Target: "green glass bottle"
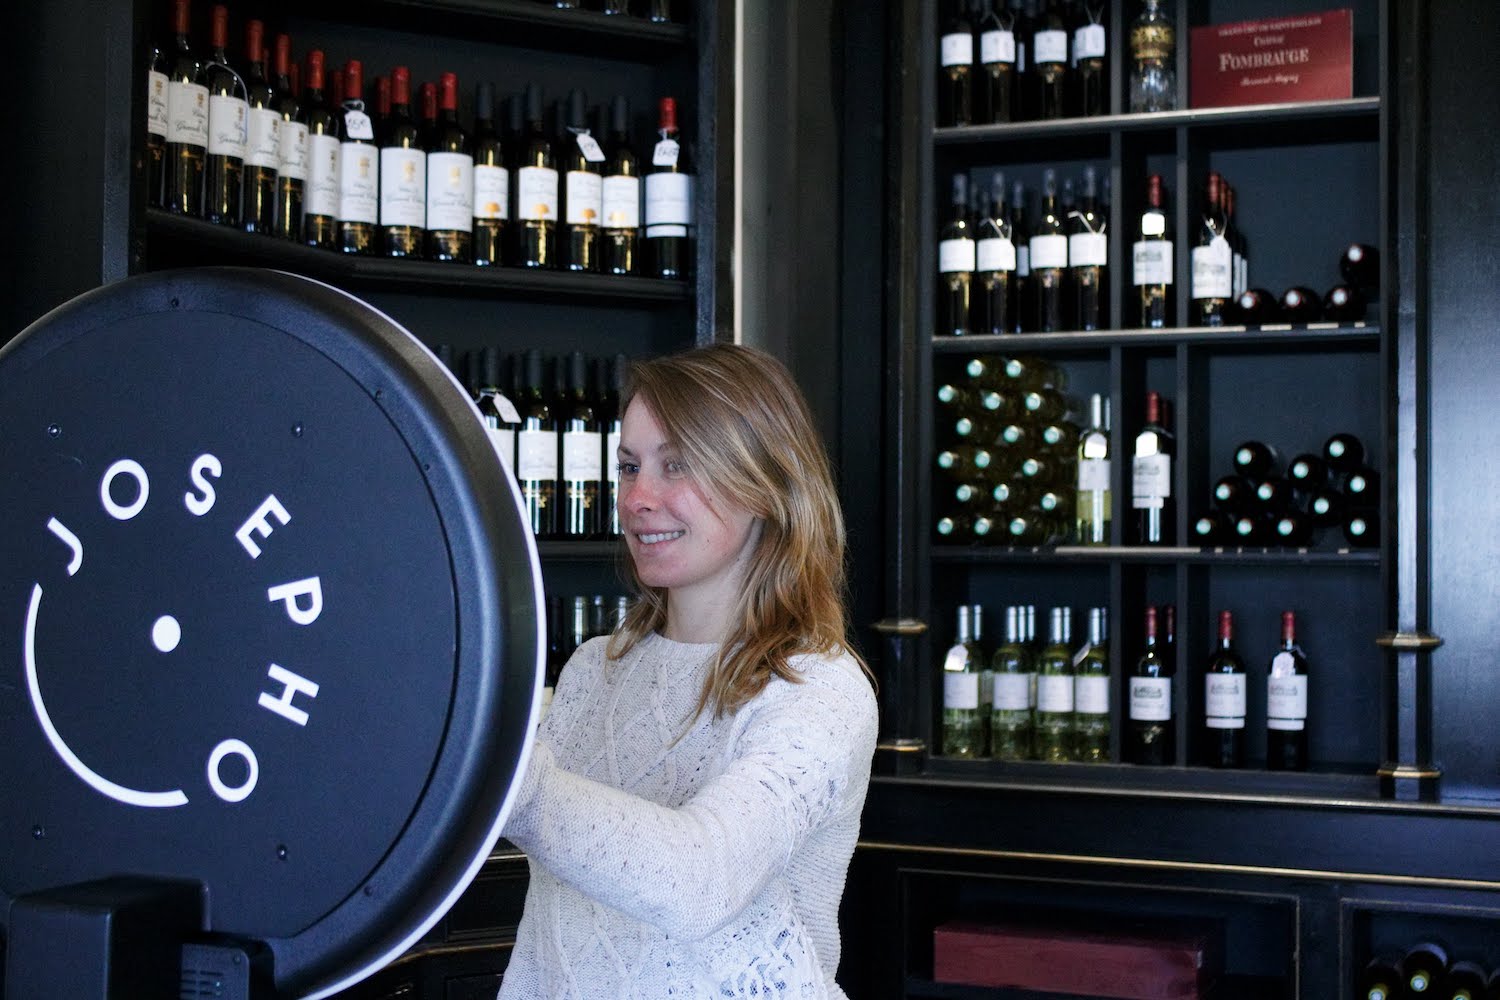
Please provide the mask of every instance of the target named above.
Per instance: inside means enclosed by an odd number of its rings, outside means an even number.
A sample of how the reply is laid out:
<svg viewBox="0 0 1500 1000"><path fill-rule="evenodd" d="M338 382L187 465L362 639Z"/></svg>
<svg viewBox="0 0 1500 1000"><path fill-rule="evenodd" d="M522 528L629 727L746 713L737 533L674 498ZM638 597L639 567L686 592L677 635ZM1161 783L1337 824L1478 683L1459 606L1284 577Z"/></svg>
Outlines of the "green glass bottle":
<svg viewBox="0 0 1500 1000"><path fill-rule="evenodd" d="M957 610L957 630L954 644L949 647L943 662L943 696L942 753L948 757L973 758L987 756L985 713L982 709L983 657L972 629L972 606L960 605Z"/></svg>
<svg viewBox="0 0 1500 1000"><path fill-rule="evenodd" d="M1077 663L1074 685L1075 734L1077 759L1086 762L1108 762L1110 758L1110 735L1109 666L1107 623L1107 608L1096 607L1089 610L1089 641Z"/></svg>
<svg viewBox="0 0 1500 1000"><path fill-rule="evenodd" d="M1043 761L1058 762L1074 760L1074 670L1070 648L1071 607L1055 607L1051 610L1049 640L1038 660L1037 675L1036 730L1037 757Z"/></svg>
<svg viewBox="0 0 1500 1000"><path fill-rule="evenodd" d="M1005 642L996 649L991 661L992 683L992 706L990 716L992 756L1006 760L1023 760L1031 757L1034 743L1034 724L1032 710L1032 689L1034 677L1032 658L1023 641L1023 611L1019 606L1006 607Z"/></svg>

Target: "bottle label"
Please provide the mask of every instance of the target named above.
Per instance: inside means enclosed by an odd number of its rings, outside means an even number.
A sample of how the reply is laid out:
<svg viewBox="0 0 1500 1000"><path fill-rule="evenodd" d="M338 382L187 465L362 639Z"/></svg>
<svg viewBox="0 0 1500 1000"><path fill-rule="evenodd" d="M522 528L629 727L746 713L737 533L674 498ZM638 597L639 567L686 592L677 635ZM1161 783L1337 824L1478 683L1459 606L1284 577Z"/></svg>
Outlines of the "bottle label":
<svg viewBox="0 0 1500 1000"><path fill-rule="evenodd" d="M975 270L977 253L975 242L969 239L947 239L939 241L939 273L971 272Z"/></svg>
<svg viewBox="0 0 1500 1000"><path fill-rule="evenodd" d="M379 216L378 160L376 148L368 143L341 143L339 163L339 207L337 218L344 222L377 224Z"/></svg>
<svg viewBox="0 0 1500 1000"><path fill-rule="evenodd" d="M676 168L680 155L680 144L676 139L662 138L653 146L652 165L658 167L667 167Z"/></svg>
<svg viewBox="0 0 1500 1000"><path fill-rule="evenodd" d="M621 438L620 430L609 431L605 438L605 450L604 461L608 483L618 483L620 474L618 457L618 450Z"/></svg>
<svg viewBox="0 0 1500 1000"><path fill-rule="evenodd" d="M1107 41L1105 28L1098 24L1090 24L1079 28L1075 31L1073 39L1073 57L1075 61L1090 58L1101 58L1105 56Z"/></svg>
<svg viewBox="0 0 1500 1000"><path fill-rule="evenodd" d="M558 175L556 169L536 167L523 167L518 170L517 213L519 219L529 221L556 221L558 216Z"/></svg>
<svg viewBox="0 0 1500 1000"><path fill-rule="evenodd" d="M599 225L602 215L602 178L598 173L581 171L568 171L565 180L565 200L566 222L570 225Z"/></svg>
<svg viewBox="0 0 1500 1000"><path fill-rule="evenodd" d="M167 141L206 148L209 136L208 91L206 86L173 80L169 83L167 91L168 115Z"/></svg>
<svg viewBox="0 0 1500 1000"><path fill-rule="evenodd" d="M488 432L492 443L495 447L503 466L509 474L514 475L514 470L516 439L515 431L511 428L489 427Z"/></svg>
<svg viewBox="0 0 1500 1000"><path fill-rule="evenodd" d="M966 32L956 32L943 35L940 41L941 66L945 67L956 66L970 66L974 63L973 35Z"/></svg>
<svg viewBox="0 0 1500 1000"><path fill-rule="evenodd" d="M1110 482L1111 464L1109 459L1084 458L1079 460L1078 467L1077 487L1079 491L1086 492L1106 491L1110 489Z"/></svg>
<svg viewBox="0 0 1500 1000"><path fill-rule="evenodd" d="M1205 711L1207 727L1215 729L1233 729L1244 728L1246 712L1246 692L1245 675L1240 673L1231 674L1211 673L1205 677Z"/></svg>
<svg viewBox="0 0 1500 1000"><path fill-rule="evenodd" d="M283 119L278 142L278 172L282 177L306 181L308 173L308 148L309 133L307 124Z"/></svg>
<svg viewBox="0 0 1500 1000"><path fill-rule="evenodd" d="M557 433L553 431L535 430L521 430L517 436L517 478L521 480L556 480L558 473Z"/></svg>
<svg viewBox="0 0 1500 1000"><path fill-rule="evenodd" d="M1192 295L1193 299L1218 298L1230 298L1233 293L1232 268L1232 253L1226 238L1216 235L1207 246L1194 247L1191 253L1192 275Z"/></svg>
<svg viewBox="0 0 1500 1000"><path fill-rule="evenodd" d="M1030 239L1030 267L1037 270L1048 268L1066 268L1068 264L1068 237L1059 234L1034 236Z"/></svg>
<svg viewBox="0 0 1500 1000"><path fill-rule="evenodd" d="M693 180L691 175L671 172L660 172L646 175L644 189L646 237L687 236L687 226L692 225L692 208Z"/></svg>
<svg viewBox="0 0 1500 1000"><path fill-rule="evenodd" d="M151 69L148 73L148 99L147 118L148 132L153 135L166 137L168 133L169 118L167 97L169 85L167 75Z"/></svg>
<svg viewBox="0 0 1500 1000"><path fill-rule="evenodd" d="M347 108L344 112L344 119L345 133L348 139L374 142L374 134L373 127L370 117L362 110L355 108Z"/></svg>
<svg viewBox="0 0 1500 1000"><path fill-rule="evenodd" d="M635 229L640 227L640 210L641 186L639 177L625 175L614 175L604 178L602 188L603 226L610 229Z"/></svg>
<svg viewBox="0 0 1500 1000"><path fill-rule="evenodd" d="M1052 63L1067 63L1069 55L1068 50L1068 34L1061 30L1037 31L1033 37L1033 46L1032 57L1035 64Z"/></svg>
<svg viewBox="0 0 1500 1000"><path fill-rule="evenodd" d="M988 65L999 63L1013 64L1016 60L1016 44L1013 32L1006 30L994 30L983 32L980 37L981 63Z"/></svg>
<svg viewBox="0 0 1500 1000"><path fill-rule="evenodd" d="M576 133L576 140L579 150L583 154L585 161L592 163L603 163L606 158L596 139L586 131Z"/></svg>
<svg viewBox="0 0 1500 1000"><path fill-rule="evenodd" d="M976 673L944 671L943 703L944 709L971 710L978 710L980 702L980 675Z"/></svg>
<svg viewBox="0 0 1500 1000"><path fill-rule="evenodd" d="M977 241L976 258L978 271L985 272L1003 271L1012 273L1016 268L1016 249L1012 241L1007 237L985 239Z"/></svg>
<svg viewBox="0 0 1500 1000"><path fill-rule="evenodd" d="M568 431L563 433L563 478L568 480L599 481L603 476L602 446L603 440L600 432L582 431Z"/></svg>
<svg viewBox="0 0 1500 1000"><path fill-rule="evenodd" d="M384 226L399 226L424 227L426 219L426 156L419 148L387 147L380 150L380 223Z"/></svg>
<svg viewBox="0 0 1500 1000"><path fill-rule="evenodd" d="M1151 455L1135 455L1132 464L1132 507L1137 508L1156 508L1164 506L1164 501L1171 496L1171 459L1169 455L1159 453Z"/></svg>
<svg viewBox="0 0 1500 1000"><path fill-rule="evenodd" d="M246 166L275 169L279 168L279 150L282 119L279 113L269 108L251 108L249 112L249 133L245 161Z"/></svg>
<svg viewBox="0 0 1500 1000"><path fill-rule="evenodd" d="M1031 708L1033 673L1008 673L1002 672L993 674L993 708L998 711L1025 711Z"/></svg>
<svg viewBox="0 0 1500 1000"><path fill-rule="evenodd" d="M436 152L427 155L427 202L426 206L427 226L428 230L471 232L473 216L473 158L466 153Z"/></svg>
<svg viewBox="0 0 1500 1000"><path fill-rule="evenodd" d="M209 129L208 152L212 155L222 155L243 160L247 150L249 107L245 100L233 96L216 94L209 97Z"/></svg>
<svg viewBox="0 0 1500 1000"><path fill-rule="evenodd" d="M1074 678L1066 675L1037 675L1037 708L1038 712L1068 713L1074 710Z"/></svg>
<svg viewBox="0 0 1500 1000"><path fill-rule="evenodd" d="M308 184L306 193L305 210L307 214L333 217L337 215L339 207L341 164L341 146L334 136L326 134L310 134L308 138Z"/></svg>
<svg viewBox="0 0 1500 1000"><path fill-rule="evenodd" d="M509 172L506 168L488 165L475 165L473 169L474 189L474 218L488 220L504 220L508 218L509 191Z"/></svg>
<svg viewBox="0 0 1500 1000"><path fill-rule="evenodd" d="M1299 731L1304 729L1307 715L1307 679L1305 675L1268 677L1267 726L1272 730Z"/></svg>
<svg viewBox="0 0 1500 1000"><path fill-rule="evenodd" d="M1172 716L1171 691L1171 679L1160 677L1131 677L1129 681L1128 696L1128 713L1131 720L1146 722L1169 722Z"/></svg>
<svg viewBox="0 0 1500 1000"><path fill-rule="evenodd" d="M1017 262L1017 276L1022 278L1029 277L1031 272L1030 259L1030 248L1029 243L1016 246Z"/></svg>
<svg viewBox="0 0 1500 1000"><path fill-rule="evenodd" d="M1108 677L1090 675L1075 677L1074 691L1075 711L1080 714L1109 715L1109 692Z"/></svg>
<svg viewBox="0 0 1500 1000"><path fill-rule="evenodd" d="M1074 267L1087 266L1107 266L1108 248L1108 240L1104 233L1085 232L1072 234L1068 238L1069 263Z"/></svg>
<svg viewBox="0 0 1500 1000"><path fill-rule="evenodd" d="M1162 239L1149 239L1136 242L1133 247L1133 282L1134 286L1159 285L1169 285L1173 283L1174 262L1173 257L1173 245L1170 241Z"/></svg>

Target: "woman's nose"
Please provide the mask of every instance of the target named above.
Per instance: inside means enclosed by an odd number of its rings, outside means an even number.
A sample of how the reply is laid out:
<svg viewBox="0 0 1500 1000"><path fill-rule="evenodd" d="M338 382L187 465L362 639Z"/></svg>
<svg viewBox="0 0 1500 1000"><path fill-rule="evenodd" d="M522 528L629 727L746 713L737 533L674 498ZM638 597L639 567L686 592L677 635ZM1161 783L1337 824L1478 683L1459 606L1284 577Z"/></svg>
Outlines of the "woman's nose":
<svg viewBox="0 0 1500 1000"><path fill-rule="evenodd" d="M642 473L639 473L627 480L622 481L618 503L621 509L632 513L650 509L655 505L656 493L647 476Z"/></svg>

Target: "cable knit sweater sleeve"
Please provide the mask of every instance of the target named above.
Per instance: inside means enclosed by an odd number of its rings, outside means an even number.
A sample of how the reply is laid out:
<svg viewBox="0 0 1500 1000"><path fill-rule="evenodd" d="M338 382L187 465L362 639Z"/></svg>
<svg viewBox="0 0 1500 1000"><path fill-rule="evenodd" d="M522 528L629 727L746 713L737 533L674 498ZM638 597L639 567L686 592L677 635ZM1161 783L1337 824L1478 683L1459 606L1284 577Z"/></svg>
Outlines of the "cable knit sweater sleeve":
<svg viewBox="0 0 1500 1000"><path fill-rule="evenodd" d="M563 770L544 741L538 741L505 835L565 884L606 905L681 939L698 940L727 924L787 865L804 839L826 821L862 804L876 731L875 703L868 682L845 660L804 657L804 682L774 681L736 717L738 731L727 767L678 808L667 807Z"/></svg>

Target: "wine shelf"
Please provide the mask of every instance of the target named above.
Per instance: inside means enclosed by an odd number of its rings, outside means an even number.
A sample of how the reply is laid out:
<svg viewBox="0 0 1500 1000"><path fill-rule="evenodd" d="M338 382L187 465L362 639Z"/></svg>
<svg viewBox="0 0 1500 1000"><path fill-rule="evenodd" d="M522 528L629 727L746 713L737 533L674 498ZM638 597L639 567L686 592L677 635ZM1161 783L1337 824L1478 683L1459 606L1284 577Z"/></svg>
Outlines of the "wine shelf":
<svg viewBox="0 0 1500 1000"><path fill-rule="evenodd" d="M1026 998L1056 997L1056 994L1010 988L992 988L940 982L917 976L908 976L905 981L904 995L909 998L925 1000L1022 1000ZM1285 988L1281 980L1268 977L1238 976L1222 976L1211 986L1206 994L1207 1000L1247 1000L1257 998L1280 996Z"/></svg>
<svg viewBox="0 0 1500 1000"><path fill-rule="evenodd" d="M982 565L994 563L1049 564L1131 563L1221 565L1311 565L1379 567L1380 563L1379 549L1314 549L1135 546L1082 546L1030 547L933 545L930 558L937 564Z"/></svg>
<svg viewBox="0 0 1500 1000"><path fill-rule="evenodd" d="M155 209L146 210L147 247L154 266L158 263L153 244L159 242L169 247L171 264L241 264L276 267L343 286L391 291L432 292L604 305L670 306L688 302L693 291L687 281L497 266L483 266L350 255L293 243Z"/></svg>
<svg viewBox="0 0 1500 1000"><path fill-rule="evenodd" d="M1272 346L1279 350L1305 345L1322 347L1344 344L1378 347L1382 335L1379 324L1361 322L1352 324L1323 323L1301 324L1271 324L1260 326L1199 326L1141 329L1122 329L991 335L940 336L931 338L935 354L1003 353L1025 350L1083 351L1117 346L1128 347L1174 346L1180 344L1232 347L1251 346Z"/></svg>

